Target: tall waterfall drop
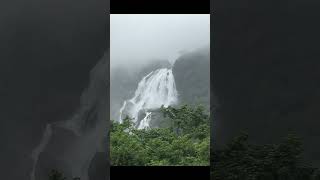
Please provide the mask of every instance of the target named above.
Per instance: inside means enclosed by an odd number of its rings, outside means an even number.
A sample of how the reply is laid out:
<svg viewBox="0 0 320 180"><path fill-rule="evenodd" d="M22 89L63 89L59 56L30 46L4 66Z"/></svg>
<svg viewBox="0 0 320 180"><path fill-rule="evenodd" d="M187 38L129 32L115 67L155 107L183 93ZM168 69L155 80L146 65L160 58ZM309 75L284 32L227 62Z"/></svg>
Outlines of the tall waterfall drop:
<svg viewBox="0 0 320 180"><path fill-rule="evenodd" d="M79 177L82 180L89 180L90 166L94 158L97 153L106 151L104 144L101 143L105 141L108 130L106 123L107 116L108 114L106 110L108 99L107 91L106 90L108 82L107 80L109 67L108 66L108 51L105 55L90 72L90 80L88 86L83 92L80 98L80 103L77 110L64 120L47 123L42 138L39 143L39 145L34 148L31 154L32 164L30 175L30 180L42 180L48 176L49 170L56 168L64 173L67 178ZM41 157L42 159L46 163L41 163Z"/></svg>
<svg viewBox="0 0 320 180"><path fill-rule="evenodd" d="M176 104L178 100L178 94L176 88L174 77L172 73L172 69L164 68L153 71L144 77L139 83L135 93L134 97L128 100L124 101L123 105L120 110L120 116L119 120L121 123L125 116L129 116L133 121L136 128L140 129L149 128L152 115L151 110L160 108L162 105L165 107Z"/></svg>

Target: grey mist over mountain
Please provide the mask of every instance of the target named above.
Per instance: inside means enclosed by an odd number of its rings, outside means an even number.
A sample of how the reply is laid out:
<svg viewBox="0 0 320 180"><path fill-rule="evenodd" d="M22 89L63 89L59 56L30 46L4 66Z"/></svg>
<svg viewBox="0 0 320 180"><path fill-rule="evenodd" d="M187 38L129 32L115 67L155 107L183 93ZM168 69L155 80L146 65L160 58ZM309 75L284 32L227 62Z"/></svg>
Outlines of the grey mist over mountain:
<svg viewBox="0 0 320 180"><path fill-rule="evenodd" d="M153 60L169 60L171 63L183 53L201 47L210 45L210 15L202 14L196 15L198 14L178 14L139 14L135 15L131 14L118 14L110 16L110 46L111 70L118 66L126 66L132 68L132 66L139 66Z"/></svg>
<svg viewBox="0 0 320 180"><path fill-rule="evenodd" d="M154 120L157 115L156 111L162 106L189 104L201 104L209 108L210 74L210 15L111 15L110 53L111 79L110 78L111 119L121 121L127 115L132 118L138 129L157 126Z"/></svg>

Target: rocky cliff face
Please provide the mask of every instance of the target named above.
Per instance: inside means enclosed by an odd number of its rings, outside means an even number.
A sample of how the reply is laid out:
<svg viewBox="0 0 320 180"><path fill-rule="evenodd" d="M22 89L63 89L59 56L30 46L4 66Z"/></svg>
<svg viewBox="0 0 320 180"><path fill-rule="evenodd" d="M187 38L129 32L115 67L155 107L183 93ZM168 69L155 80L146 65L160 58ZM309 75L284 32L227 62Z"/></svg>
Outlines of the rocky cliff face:
<svg viewBox="0 0 320 180"><path fill-rule="evenodd" d="M172 66L168 61L158 60L160 61L154 61L150 60L150 63L136 70L121 68L113 69L111 76L111 118L115 119L119 119L119 111L122 109L124 100L127 100L132 98L142 78L151 72L163 68L172 68L173 76L178 94L178 103L174 105L184 105L182 104L196 105L203 104L209 111L210 101L210 56L209 47L204 47L191 52L182 54ZM162 115L157 109L153 109L151 117L152 121L150 123L151 127L163 126L161 124ZM127 108L130 104L128 102L126 106ZM138 114L143 116L146 114Z"/></svg>
<svg viewBox="0 0 320 180"><path fill-rule="evenodd" d="M190 104L197 105L202 104L209 109L210 105L210 52L209 47L206 47L184 54L175 61L173 68L173 74L175 79L177 90L179 94L178 98L179 100L179 104Z"/></svg>

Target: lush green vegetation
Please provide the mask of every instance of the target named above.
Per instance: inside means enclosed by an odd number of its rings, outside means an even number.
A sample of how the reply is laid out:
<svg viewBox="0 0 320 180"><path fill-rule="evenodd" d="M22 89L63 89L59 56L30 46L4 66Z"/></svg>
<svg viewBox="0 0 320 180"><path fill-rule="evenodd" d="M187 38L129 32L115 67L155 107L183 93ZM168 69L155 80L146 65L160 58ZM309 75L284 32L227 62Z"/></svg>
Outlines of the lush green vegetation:
<svg viewBox="0 0 320 180"><path fill-rule="evenodd" d="M110 140L110 147L111 161L112 165L148 166L157 165L209 165L210 148L209 116L204 112L204 108L200 106L192 108L186 105L179 108L167 107L169 108L161 108L163 115L163 121L167 122L167 126L162 128L156 128L137 130L133 126L129 117L125 118L123 123L112 122Z"/></svg>
<svg viewBox="0 0 320 180"><path fill-rule="evenodd" d="M167 165L209 165L209 133L209 117L202 106L197 107L183 106L179 108L170 107L161 109L163 116L162 121L165 125L160 128L143 129L141 130L135 129L129 117L125 118L123 123L112 122L110 140L110 151L112 165L144 166ZM218 150L214 149L211 152L211 178L215 180L320 180L320 170L310 166L303 162L302 155L303 150L301 141L296 135L289 135L279 143L273 144L258 145L249 143L248 139L248 135L244 133L233 140L223 149ZM48 179L53 180L65 180L62 174L54 170Z"/></svg>
<svg viewBox="0 0 320 180"><path fill-rule="evenodd" d="M49 174L49 180L67 180L67 179L62 172L61 172L57 170L52 170ZM76 177L71 180L80 180L80 178Z"/></svg>
<svg viewBox="0 0 320 180"><path fill-rule="evenodd" d="M305 165L301 157L303 150L301 140L293 135L289 135L281 142L277 144L257 145L248 143L248 134L242 134L229 143L224 149L211 151L211 179L216 180L320 180L320 173L319 169ZM120 165L142 165L146 164L153 165L169 165L173 162L179 162L176 164L206 164L205 160L208 158L208 148L206 140L202 143L194 141L188 143L188 138L184 141L178 138L179 143L174 142L175 146L173 147L166 142L171 142L178 137L182 138L186 132L192 133L194 139L203 138L202 133L198 134L193 134L193 130L186 128L189 126L179 126L179 121L174 121L178 124L172 127L180 127L180 131L177 128L142 130L133 129L128 118L123 124L113 124L114 131L118 132L117 136L121 136L122 140L117 143L129 141L131 143L126 146L124 144L111 147L114 148L123 148L122 150L118 149L110 150L121 154L114 154L110 157ZM53 170L49 176L49 180L66 180L61 172ZM172 114L170 116L178 117L177 112L182 112L181 109L167 108L164 113ZM197 146L199 154L194 157L186 156L180 156L187 152L193 152ZM148 143L149 147L142 148L141 139L148 139ZM79 178L75 178L72 180L79 180ZM192 114L197 114L195 110ZM178 136L176 132L181 132ZM151 153L151 155L143 153ZM126 133L119 133L124 131ZM113 138L120 138L115 136ZM152 151L150 148L154 148ZM115 162L113 165L117 165Z"/></svg>
<svg viewBox="0 0 320 180"><path fill-rule="evenodd" d="M295 135L290 135L284 139L281 143L277 144L261 145L255 145L248 143L248 135L244 134L236 138L223 150L215 150L211 155L211 169L212 167L211 175L212 179L217 180L320 180L320 175L316 168L313 168L304 164L301 158L302 150L301 141Z"/></svg>

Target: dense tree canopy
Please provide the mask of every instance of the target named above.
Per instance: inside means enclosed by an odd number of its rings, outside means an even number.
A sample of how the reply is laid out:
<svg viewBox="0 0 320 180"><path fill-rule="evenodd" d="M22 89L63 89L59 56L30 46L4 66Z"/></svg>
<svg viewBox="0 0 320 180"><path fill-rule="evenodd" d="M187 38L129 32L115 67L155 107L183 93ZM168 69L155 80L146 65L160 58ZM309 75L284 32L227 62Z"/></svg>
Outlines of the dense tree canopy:
<svg viewBox="0 0 320 180"><path fill-rule="evenodd" d="M67 179L62 172L61 172L57 170L52 170L49 174L49 180L67 180ZM71 180L80 180L80 178L76 177Z"/></svg>
<svg viewBox="0 0 320 180"><path fill-rule="evenodd" d="M132 123L129 117L125 118L123 123L112 122L110 139L111 159L112 165L135 165L139 166L160 165L209 165L209 156L210 152L209 147L209 116L204 112L204 108L201 106L192 108L186 105L179 108L170 107L166 108L161 108L163 115L163 122L165 122L166 126L162 128L152 128L139 130L134 128Z"/></svg>
<svg viewBox="0 0 320 180"><path fill-rule="evenodd" d="M112 121L110 141L111 161L112 165L121 166L121 165L132 166L149 166L168 165L172 166L187 165L199 166L200 165L209 165L209 159L211 159L211 178L215 180L320 180L320 176L319 169L311 167L303 161L302 154L302 141L294 135L290 134L279 143L259 145L249 143L248 139L248 135L244 133L234 139L224 148L219 150L212 148L210 157L209 130L209 117L202 106L192 107L186 105L178 108L174 107L160 108L163 115L161 128L149 128L140 130L135 128L130 118L126 117L122 124ZM54 170L50 177L50 180L64 180L63 175Z"/></svg>
<svg viewBox="0 0 320 180"><path fill-rule="evenodd" d="M302 151L301 142L295 135L288 135L280 144L255 145L248 143L248 134L243 134L237 137L222 150L214 150L211 156L211 178L215 180L319 180L320 178L316 168L314 168L307 166L302 162L301 155Z"/></svg>

